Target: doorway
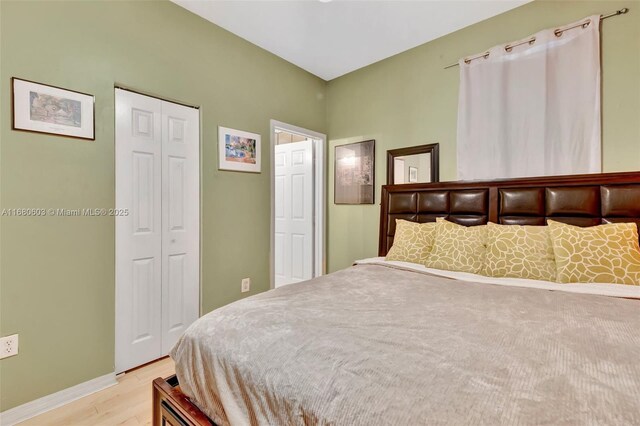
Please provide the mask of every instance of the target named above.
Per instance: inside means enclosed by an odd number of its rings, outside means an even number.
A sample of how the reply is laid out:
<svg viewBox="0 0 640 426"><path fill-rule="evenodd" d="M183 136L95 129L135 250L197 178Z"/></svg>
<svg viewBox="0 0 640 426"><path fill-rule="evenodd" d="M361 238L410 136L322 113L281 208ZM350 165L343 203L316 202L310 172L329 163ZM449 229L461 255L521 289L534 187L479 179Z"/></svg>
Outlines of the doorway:
<svg viewBox="0 0 640 426"><path fill-rule="evenodd" d="M271 170L271 246L270 255L271 277L271 288L274 288L307 280L324 274L326 269L325 254L325 211L326 207L325 180L325 157L326 135L309 130L273 120L271 120L271 144L270 155L273 166Z"/></svg>
<svg viewBox="0 0 640 426"><path fill-rule="evenodd" d="M199 109L117 88L115 92L116 126L115 138L116 164L116 344L115 369L118 373L146 363L166 355L186 328L199 317L200 271L200 119Z"/></svg>

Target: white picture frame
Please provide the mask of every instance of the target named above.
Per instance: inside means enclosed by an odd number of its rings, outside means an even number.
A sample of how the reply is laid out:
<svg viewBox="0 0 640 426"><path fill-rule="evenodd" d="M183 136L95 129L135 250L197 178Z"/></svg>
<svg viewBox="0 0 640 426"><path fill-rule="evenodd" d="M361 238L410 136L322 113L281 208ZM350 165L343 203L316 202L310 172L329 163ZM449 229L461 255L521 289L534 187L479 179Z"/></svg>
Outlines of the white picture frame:
<svg viewBox="0 0 640 426"><path fill-rule="evenodd" d="M12 105L13 117L12 126L13 130L34 132L80 139L95 140L95 97L92 95L13 77L12 82L12 90L13 100Z"/></svg>
<svg viewBox="0 0 640 426"><path fill-rule="evenodd" d="M218 128L218 166L219 170L234 171L254 173L261 173L261 135L253 133L220 126Z"/></svg>
<svg viewBox="0 0 640 426"><path fill-rule="evenodd" d="M418 168L416 167L409 167L409 177L408 179L409 183L414 183L418 182Z"/></svg>

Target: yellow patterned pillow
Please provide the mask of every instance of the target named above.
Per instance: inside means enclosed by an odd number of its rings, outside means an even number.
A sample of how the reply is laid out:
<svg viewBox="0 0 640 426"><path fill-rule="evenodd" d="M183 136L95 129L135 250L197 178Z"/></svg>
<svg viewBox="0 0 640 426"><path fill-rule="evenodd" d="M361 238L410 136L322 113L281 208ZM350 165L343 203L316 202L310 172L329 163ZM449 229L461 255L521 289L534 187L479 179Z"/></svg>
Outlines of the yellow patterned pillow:
<svg viewBox="0 0 640 426"><path fill-rule="evenodd" d="M386 260L400 261L416 263L423 263L431 251L435 237L435 223L417 223L399 219L396 222L396 228L393 245L386 256Z"/></svg>
<svg viewBox="0 0 640 426"><path fill-rule="evenodd" d="M486 254L486 225L466 227L438 218L436 223L435 242L431 253L424 265L430 268L473 273L478 273L482 271L485 262Z"/></svg>
<svg viewBox="0 0 640 426"><path fill-rule="evenodd" d="M487 229L487 256L483 275L494 277L508 277L552 281L556 280L556 267L554 253L548 227L540 226L500 225L489 222Z"/></svg>
<svg viewBox="0 0 640 426"><path fill-rule="evenodd" d="M585 228L565 224L553 221L548 221L552 241L557 265L557 281L563 283L585 282L590 283L613 283L635 285L640 285L640 249L638 241L638 230L636 224L628 223L608 224Z"/></svg>

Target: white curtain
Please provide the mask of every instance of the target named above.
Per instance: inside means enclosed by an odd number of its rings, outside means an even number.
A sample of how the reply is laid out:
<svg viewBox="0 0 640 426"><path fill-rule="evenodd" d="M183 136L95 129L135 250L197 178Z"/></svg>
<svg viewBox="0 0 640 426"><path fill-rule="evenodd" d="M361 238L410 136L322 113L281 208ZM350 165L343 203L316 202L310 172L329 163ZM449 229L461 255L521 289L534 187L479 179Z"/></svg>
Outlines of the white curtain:
<svg viewBox="0 0 640 426"><path fill-rule="evenodd" d="M460 62L460 84L457 141L458 179L466 180L601 172L601 140L599 16L594 16L559 28L565 28L588 22L588 26L568 29L559 36L554 35L555 28L537 33L533 44L525 43L506 52L504 43L489 50L489 56L466 63L463 58Z"/></svg>

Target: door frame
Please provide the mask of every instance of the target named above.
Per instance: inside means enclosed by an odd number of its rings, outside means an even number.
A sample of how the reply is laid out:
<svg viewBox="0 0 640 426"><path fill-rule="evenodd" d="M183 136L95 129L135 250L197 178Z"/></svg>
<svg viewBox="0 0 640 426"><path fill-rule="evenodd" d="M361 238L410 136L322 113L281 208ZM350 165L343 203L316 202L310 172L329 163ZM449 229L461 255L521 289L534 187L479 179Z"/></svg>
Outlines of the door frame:
<svg viewBox="0 0 640 426"><path fill-rule="evenodd" d="M272 119L270 123L270 148L269 152L270 164L270 280L270 289L275 288L275 240L274 236L275 230L275 168L274 163L276 139L276 129L310 138L316 141L313 151L314 157L313 165L314 187L314 243L313 278L317 277L326 273L326 184L326 159L325 150L327 138L325 134L320 133Z"/></svg>
<svg viewBox="0 0 640 426"><path fill-rule="evenodd" d="M203 118L202 107L196 104L189 103L152 93L136 89L122 84L116 83L113 91L114 119L113 123L114 129L114 180L115 182L116 164L116 150L117 143L116 138L117 114L115 114L116 106L116 94L118 90L121 90L175 104L197 110L198 114L198 229L199 227L197 236L198 240L198 317L202 317L203 311L203 232L203 160ZM117 330L117 286L114 279L114 371L115 367ZM117 248L115 223L114 219L114 270L117 269ZM114 187L114 207L116 204L116 197L115 192L118 189ZM117 270L115 277L117 278Z"/></svg>

